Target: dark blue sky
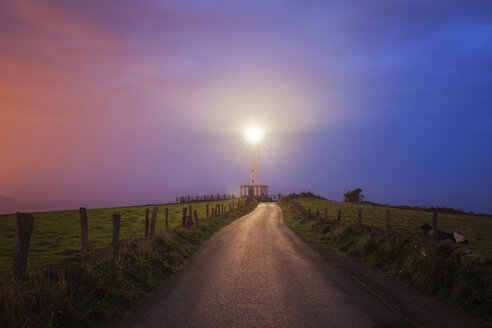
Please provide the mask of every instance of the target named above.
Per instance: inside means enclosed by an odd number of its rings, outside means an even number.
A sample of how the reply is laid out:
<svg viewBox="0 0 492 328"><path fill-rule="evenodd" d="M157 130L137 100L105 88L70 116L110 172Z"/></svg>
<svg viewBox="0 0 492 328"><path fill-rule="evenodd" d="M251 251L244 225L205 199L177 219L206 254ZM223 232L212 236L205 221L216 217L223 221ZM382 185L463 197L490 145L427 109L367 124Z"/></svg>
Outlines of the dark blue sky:
<svg viewBox="0 0 492 328"><path fill-rule="evenodd" d="M369 201L397 204L452 207L492 213L492 3L487 1L107 1L16 1L0 3L0 150L3 155L0 185L0 212L118 205L170 201L180 194L239 192L239 185L247 181L247 153L241 130L252 122L263 126L267 134L261 153L261 179L274 192L309 190L339 201L345 191L361 186Z"/></svg>

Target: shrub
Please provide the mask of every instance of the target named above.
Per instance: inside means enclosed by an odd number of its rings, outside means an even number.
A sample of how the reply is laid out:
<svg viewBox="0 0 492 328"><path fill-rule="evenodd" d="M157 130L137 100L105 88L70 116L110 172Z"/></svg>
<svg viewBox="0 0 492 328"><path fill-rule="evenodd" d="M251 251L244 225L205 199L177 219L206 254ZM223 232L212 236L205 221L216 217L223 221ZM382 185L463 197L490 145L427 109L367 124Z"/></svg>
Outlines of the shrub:
<svg viewBox="0 0 492 328"><path fill-rule="evenodd" d="M362 189L360 188L356 188L355 190L349 191L344 194L344 202L360 202L363 200L364 196L361 192L362 192Z"/></svg>

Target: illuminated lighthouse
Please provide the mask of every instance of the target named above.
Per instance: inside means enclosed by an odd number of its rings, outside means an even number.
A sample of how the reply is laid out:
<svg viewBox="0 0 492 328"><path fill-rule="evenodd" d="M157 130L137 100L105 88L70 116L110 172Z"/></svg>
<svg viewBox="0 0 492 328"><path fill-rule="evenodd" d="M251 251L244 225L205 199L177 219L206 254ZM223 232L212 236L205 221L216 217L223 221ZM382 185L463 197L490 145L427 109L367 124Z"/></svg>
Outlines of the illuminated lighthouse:
<svg viewBox="0 0 492 328"><path fill-rule="evenodd" d="M262 130L255 126L256 127L250 127L246 132L246 138L250 144L249 176L249 180L247 185L241 185L241 196L252 196L262 198L268 197L268 185L260 185L260 173L259 150L259 142L262 140L263 136Z"/></svg>
<svg viewBox="0 0 492 328"><path fill-rule="evenodd" d="M257 143L251 143L250 148L251 146L250 155L250 162L249 169L250 167L249 176L249 184L253 185L258 184L260 183L259 166L259 151Z"/></svg>

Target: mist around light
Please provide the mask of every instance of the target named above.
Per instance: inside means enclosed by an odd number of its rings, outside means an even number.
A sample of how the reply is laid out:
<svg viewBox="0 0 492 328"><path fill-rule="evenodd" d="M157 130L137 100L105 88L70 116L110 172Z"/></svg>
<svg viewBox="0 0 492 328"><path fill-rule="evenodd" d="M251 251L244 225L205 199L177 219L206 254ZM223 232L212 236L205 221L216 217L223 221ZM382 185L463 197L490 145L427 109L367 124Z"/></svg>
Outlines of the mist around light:
<svg viewBox="0 0 492 328"><path fill-rule="evenodd" d="M245 129L245 136L248 142L253 143L258 143L262 141L264 136L264 132L262 128L260 126L256 125L252 125Z"/></svg>

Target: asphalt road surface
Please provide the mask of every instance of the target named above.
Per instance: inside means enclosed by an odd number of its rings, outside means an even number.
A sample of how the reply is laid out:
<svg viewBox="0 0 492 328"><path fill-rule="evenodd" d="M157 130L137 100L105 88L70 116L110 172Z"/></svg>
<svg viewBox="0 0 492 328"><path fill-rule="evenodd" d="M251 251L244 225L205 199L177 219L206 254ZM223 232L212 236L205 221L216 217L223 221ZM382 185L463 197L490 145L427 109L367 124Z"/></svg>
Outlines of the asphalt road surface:
<svg viewBox="0 0 492 328"><path fill-rule="evenodd" d="M413 327L408 321L400 317L382 302L299 239L285 224L279 207L271 203L262 203L251 213L235 221L212 236L188 262L184 271L177 274L164 283L163 287L151 296L127 318L116 325L126 327Z"/></svg>

